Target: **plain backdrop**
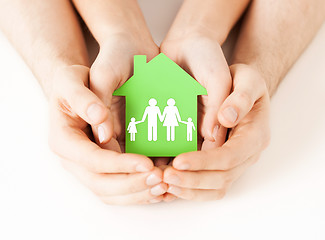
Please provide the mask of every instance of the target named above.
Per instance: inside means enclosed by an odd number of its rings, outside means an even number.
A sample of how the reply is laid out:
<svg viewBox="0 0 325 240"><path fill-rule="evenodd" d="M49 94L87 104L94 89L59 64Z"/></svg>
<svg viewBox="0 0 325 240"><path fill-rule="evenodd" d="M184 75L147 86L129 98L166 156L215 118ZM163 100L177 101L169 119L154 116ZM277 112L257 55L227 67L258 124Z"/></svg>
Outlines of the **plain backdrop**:
<svg viewBox="0 0 325 240"><path fill-rule="evenodd" d="M325 95L325 26L323 26L315 38L285 78L272 100L271 119L272 142L258 162L247 171L232 188L223 200L211 202L190 202L178 200L169 204L163 203L146 206L108 206L99 201L92 193L61 167L58 159L49 149L47 142L48 126L48 109L47 102L36 80L26 65L2 34L0 34L0 127L0 239L93 239L270 239L325 239ZM181 2L180 0L156 1L144 0L140 2L151 30L157 43L162 40Z"/></svg>

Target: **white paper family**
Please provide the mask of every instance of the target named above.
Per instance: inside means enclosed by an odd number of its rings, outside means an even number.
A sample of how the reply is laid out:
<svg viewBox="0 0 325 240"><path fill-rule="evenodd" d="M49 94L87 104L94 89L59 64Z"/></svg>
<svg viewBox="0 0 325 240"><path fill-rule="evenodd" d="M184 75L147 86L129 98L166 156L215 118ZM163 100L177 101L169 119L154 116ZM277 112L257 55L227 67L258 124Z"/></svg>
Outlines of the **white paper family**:
<svg viewBox="0 0 325 240"><path fill-rule="evenodd" d="M179 122L187 125L187 141L192 141L192 132L195 128L194 124L191 118L188 118L187 121L182 121L177 107L173 98L168 99L167 104L168 105L164 108L163 115L157 105L157 100L152 97L149 101L149 106L147 106L145 110L141 121L137 121L134 117L131 118L131 122L128 125L127 130L130 135L130 141L135 141L135 134L137 133L137 129L136 125L144 122L147 117L148 129L148 141L157 141L157 121L159 117L160 122L163 122L163 126L167 127L167 141L175 141L175 127L179 126Z"/></svg>

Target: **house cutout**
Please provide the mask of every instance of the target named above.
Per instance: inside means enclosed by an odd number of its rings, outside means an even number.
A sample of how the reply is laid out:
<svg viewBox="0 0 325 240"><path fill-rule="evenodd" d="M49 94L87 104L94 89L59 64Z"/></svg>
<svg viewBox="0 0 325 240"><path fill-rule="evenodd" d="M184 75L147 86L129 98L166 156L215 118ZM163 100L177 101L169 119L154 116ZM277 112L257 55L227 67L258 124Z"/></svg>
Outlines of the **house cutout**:
<svg viewBox="0 0 325 240"><path fill-rule="evenodd" d="M134 56L134 75L118 89L114 93L115 96L126 96L126 101L125 118L126 122L125 149L126 153L135 153L145 155L151 157L173 157L185 152L197 151L197 95L207 95L207 90L179 66L165 55L162 52L148 63L145 55L138 55Z"/></svg>

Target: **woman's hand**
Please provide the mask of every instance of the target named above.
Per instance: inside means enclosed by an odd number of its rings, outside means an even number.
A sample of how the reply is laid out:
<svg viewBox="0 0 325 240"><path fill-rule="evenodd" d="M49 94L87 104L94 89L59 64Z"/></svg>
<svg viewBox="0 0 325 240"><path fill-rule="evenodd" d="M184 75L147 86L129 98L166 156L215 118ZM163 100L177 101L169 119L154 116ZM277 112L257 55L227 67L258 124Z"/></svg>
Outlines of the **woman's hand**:
<svg viewBox="0 0 325 240"><path fill-rule="evenodd" d="M199 147L203 149L207 146L219 146L223 144L226 136L226 129L220 125L218 118L218 111L221 105L230 92L232 82L231 79L230 71L220 46L214 39L206 35L196 34L185 36L182 39L174 38L170 33L167 38L163 43L160 50L169 57L189 73L202 85L207 89L208 95L200 97L198 119L200 124L199 129L200 136Z"/></svg>
<svg viewBox="0 0 325 240"><path fill-rule="evenodd" d="M147 55L148 59L150 60L158 54L158 48L151 38L147 39L142 39L142 37L125 32L107 37L104 43L100 45L100 51L95 61L90 70L90 88L106 106L108 110L108 114L106 120L100 125L93 126L93 130L95 137L97 143L104 148L109 141L117 139L120 146L119 151L124 151L125 132L124 129L125 124L124 113L125 104L123 97L112 96L114 91L126 82L132 74L133 68L133 63L134 55Z"/></svg>
<svg viewBox="0 0 325 240"><path fill-rule="evenodd" d="M188 200L213 200L222 198L230 187L247 169L250 166L257 161L263 149L268 145L270 137L269 122L269 95L264 80L256 70L248 65L237 64L230 67L233 79L233 91L227 98L221 106L218 113L219 122L224 126L233 128L230 132L229 139L220 147L209 146L197 152L185 153L180 155L173 160L172 167L165 168L164 175L164 182L169 184L168 193L180 198ZM229 107L237 116L235 121L229 121L227 112Z"/></svg>
<svg viewBox="0 0 325 240"><path fill-rule="evenodd" d="M63 166L100 197L105 203L112 204L141 204L158 202L162 200L162 195L167 191L167 185L162 182L162 170L153 166L152 160L144 156L133 154L121 154L119 146L115 139L105 145L106 150L101 148L91 140L92 136L91 130L88 124L96 126L101 124L106 121L109 112L104 103L92 92L88 89L89 73L89 68L81 65L76 65L59 69L56 73L53 83L53 91L50 98L50 127L49 142L53 151L61 157Z"/></svg>

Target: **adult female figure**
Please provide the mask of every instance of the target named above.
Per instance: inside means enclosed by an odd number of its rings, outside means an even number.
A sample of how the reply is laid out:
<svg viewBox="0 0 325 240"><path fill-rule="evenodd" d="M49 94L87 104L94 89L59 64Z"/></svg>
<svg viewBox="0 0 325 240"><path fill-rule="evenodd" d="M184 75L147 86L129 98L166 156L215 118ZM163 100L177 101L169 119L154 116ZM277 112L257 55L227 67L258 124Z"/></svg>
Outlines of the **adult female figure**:
<svg viewBox="0 0 325 240"><path fill-rule="evenodd" d="M175 127L178 126L178 122L182 122L181 121L180 115L178 109L175 105L175 100L171 98L169 100L168 98L167 105L169 105L165 107L164 110L162 118L164 122L163 121L163 126L166 126L167 128L167 141L174 141L175 139Z"/></svg>

